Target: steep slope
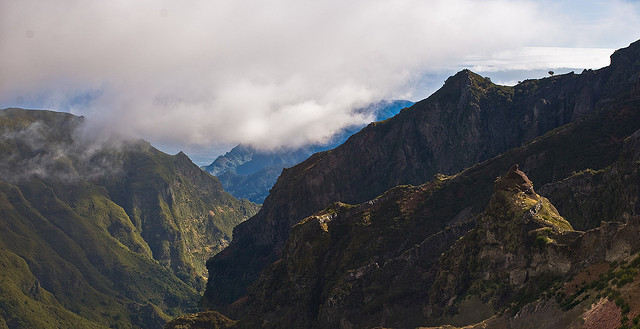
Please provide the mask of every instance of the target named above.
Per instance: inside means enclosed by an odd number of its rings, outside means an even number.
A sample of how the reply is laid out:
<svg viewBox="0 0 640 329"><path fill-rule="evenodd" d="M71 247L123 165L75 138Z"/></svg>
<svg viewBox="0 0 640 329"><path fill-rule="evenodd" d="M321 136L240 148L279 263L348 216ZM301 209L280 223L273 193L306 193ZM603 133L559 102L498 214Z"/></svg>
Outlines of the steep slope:
<svg viewBox="0 0 640 329"><path fill-rule="evenodd" d="M16 109L0 110L0 147L3 157L0 167L0 250L3 257L0 284L4 292L0 314L11 328L54 327L131 327L158 328L171 316L192 310L204 283L204 261L227 244L230 239L233 226L255 213L257 206L246 201L242 202L225 193L217 180L199 169L183 154L170 156L155 149L145 142L88 134L83 130L85 118L62 113Z"/></svg>
<svg viewBox="0 0 640 329"><path fill-rule="evenodd" d="M525 174L513 166L508 173L496 181L494 194L487 207L477 220L477 225L474 229L452 245L448 251L441 257L438 271L429 293L429 304L427 314L439 318L438 322L463 325L469 322L482 320L513 300L517 294L535 294L529 291L536 288L538 293L552 284L556 278L566 274L570 269L574 257L566 256L572 251L561 249L576 241L581 233L574 231L570 223L565 220L548 200L534 192L531 182ZM459 311L467 304L474 304L478 314L466 314ZM446 319L459 313L459 318Z"/></svg>
<svg viewBox="0 0 640 329"><path fill-rule="evenodd" d="M616 159L622 144L620 140L638 129L637 105L640 92L640 42L635 42L630 47L614 52L610 66L599 70L526 81L514 87L496 86L486 79L466 70L448 79L439 91L389 120L370 125L333 150L316 154L297 166L284 170L258 214L237 227L231 245L208 262L210 277L203 301L204 305L219 306L229 304L244 294L247 285L257 278L259 269L278 258L292 226L300 220L336 201L355 204L368 200L396 185L422 183L433 178L436 173L452 174L526 142L555 128L574 121L572 127L558 129L508 157L520 158L517 162L534 175L534 180L543 184L560 180L587 168L602 169ZM462 201L458 212L465 210L471 215L479 214L490 193L484 189L484 194L468 196L477 203ZM478 177L479 183L500 173L494 169L484 178Z"/></svg>
<svg viewBox="0 0 640 329"><path fill-rule="evenodd" d="M34 277L24 259L6 249L0 249L0 268L2 268L2 282L0 286L0 328L87 328L91 327L98 328L108 328L83 318L65 309L55 298L52 294L41 287L38 279Z"/></svg>
<svg viewBox="0 0 640 329"><path fill-rule="evenodd" d="M464 326L480 322L477 328L577 328L609 309L619 312L614 325L629 324L640 314L640 302L635 294L640 286L632 285L640 268L640 242L636 238L640 231L640 216L634 214L626 224L604 222L588 232L575 231L548 200L535 192L532 182L514 165L510 170L493 184L490 180L481 184L494 185L494 193L483 212L475 218L455 223L443 221L447 214L463 201L443 202L465 189L469 194L486 188L464 185L482 171L470 169L452 177L440 177L435 181L415 187L398 187L371 201L355 206L338 203L305 219L293 227L280 259L266 267L249 289L248 295L227 308L226 314L240 321L228 324L232 328L275 328L288 327L311 328L353 328L392 327L404 328L442 324ZM636 175L628 177L640 184L640 164L627 154L640 154L639 131L625 140L625 151L613 165L636 167ZM185 320L177 320L168 324L167 328L174 328ZM200 316L191 316L191 323L198 323ZM226 318L221 315L214 315L218 321Z"/></svg>
<svg viewBox="0 0 640 329"><path fill-rule="evenodd" d="M626 222L634 215L640 214L640 173L637 164L640 159L640 130L626 139L621 158L618 162L600 170L586 170L580 171L563 180L551 183L542 187L541 191L550 198L562 213L572 218L580 218L575 224L580 229L586 229L598 226L601 220Z"/></svg>
<svg viewBox="0 0 640 329"><path fill-rule="evenodd" d="M182 153L172 157L162 153L145 143L136 151L124 153L121 158L126 174L109 177L105 176L103 181L96 180L97 184L106 187L113 201L124 209L137 230L152 252L152 257L165 266L172 269L180 278L200 289L204 283L201 279L207 275L205 264L208 259L228 245L234 227L257 212L258 206L246 200L238 200L224 191L220 183L213 177L203 172ZM75 204L79 202L69 200Z"/></svg>
<svg viewBox="0 0 640 329"><path fill-rule="evenodd" d="M531 249L540 236L547 243L571 230L571 225L559 215L547 200L533 192L531 185L523 187L528 179L519 171L512 170L496 183L496 191L488 207L478 221L478 226L458 241L458 237L465 233L467 224L450 227L434 235L440 225L424 222L414 212L421 213L426 210L420 200L436 194L447 185L446 181L417 188L404 188L393 190L374 200L373 204L366 203L356 208L338 204L295 225L283 253L283 258L264 271L258 281L252 286L246 303L250 310L239 324L248 327L265 323L274 328L283 326L331 328L349 325L361 328L378 326L411 327L428 324L442 317L441 301L457 300L449 291L478 290L480 285L464 286L474 282L473 275L488 281L485 274L499 275L505 259L520 265L520 257L532 256ZM444 250L448 250L442 258L440 266L437 259ZM482 243L490 243L487 252L482 247ZM494 234L486 238L480 234ZM478 307L477 312L486 312Z"/></svg>
<svg viewBox="0 0 640 329"><path fill-rule="evenodd" d="M219 157L212 163L202 169L219 178L226 191L239 198L245 198L256 203L263 203L271 188L284 168L293 166L305 160L314 153L331 149L343 143L347 138L355 133L363 127L358 125L345 130L334 137L330 143L323 145L313 145L290 150L272 151L261 151L246 145L238 145L224 155ZM401 109L411 106L413 102L401 100L383 101L375 103L365 108L358 110L362 114L373 117L375 121L385 120L397 114Z"/></svg>

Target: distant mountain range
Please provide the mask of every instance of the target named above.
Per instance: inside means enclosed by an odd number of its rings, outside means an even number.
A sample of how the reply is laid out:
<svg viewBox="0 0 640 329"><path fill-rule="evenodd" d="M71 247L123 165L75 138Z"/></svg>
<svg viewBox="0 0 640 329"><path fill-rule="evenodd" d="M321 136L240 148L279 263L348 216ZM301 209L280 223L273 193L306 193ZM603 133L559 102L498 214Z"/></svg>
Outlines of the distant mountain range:
<svg viewBox="0 0 640 329"><path fill-rule="evenodd" d="M231 245L208 261L209 279L201 305L210 311L175 319L166 328L195 328L214 323L221 328L373 328L407 328L431 326L442 328L636 328L640 319L638 274L640 270L640 163L640 40L612 54L609 67L525 81L513 87L494 85L490 80L465 69L447 80L439 91L386 121L371 124L334 149L317 153L298 165L284 170L257 215L235 227Z"/></svg>
<svg viewBox="0 0 640 329"><path fill-rule="evenodd" d="M202 169L219 178L225 190L240 199L247 199L255 203L261 204L268 194L271 188L284 168L293 166L305 160L310 156L315 153L331 149L343 143L347 138L363 128L362 126L352 126L333 137L332 142L322 145L312 145L294 149L288 149L280 151L262 151L246 145L238 145L224 155L220 156L210 165L202 167ZM372 117L377 121L385 120L399 113L401 109L411 106L413 102L402 100L380 101L357 111Z"/></svg>
<svg viewBox="0 0 640 329"><path fill-rule="evenodd" d="M204 262L230 242L233 227L255 214L259 206L246 201L240 201L225 192L217 179L203 172L182 153L173 156L162 153L144 141L86 133L84 118L65 113L18 109L0 110L0 148L2 155L0 166L0 328L159 328L170 318L195 309L199 294L203 290L207 274Z"/></svg>

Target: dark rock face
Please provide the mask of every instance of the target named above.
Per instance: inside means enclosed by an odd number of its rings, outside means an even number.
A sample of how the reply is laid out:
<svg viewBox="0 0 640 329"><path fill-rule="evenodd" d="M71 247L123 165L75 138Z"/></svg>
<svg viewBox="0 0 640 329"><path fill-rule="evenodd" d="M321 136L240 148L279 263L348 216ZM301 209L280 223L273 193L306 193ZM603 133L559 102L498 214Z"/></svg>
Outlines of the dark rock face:
<svg viewBox="0 0 640 329"><path fill-rule="evenodd" d="M228 315L239 320L232 328L280 328L285 327L308 328L363 328L380 327L403 328L449 324L464 326L484 321L485 327L529 328L526 318L555 315L543 322L536 320L535 324L548 328L560 328L583 317L584 305L573 310L569 303L574 297L556 297L570 292L564 282L587 269L614 262L625 264L640 250L640 241L635 238L640 232L640 217L634 217L627 224L603 223L598 227L585 232L575 231L546 198L537 194L520 190L517 184L506 185L505 181L514 181L514 167L496 181L494 193L483 213L477 217L477 225L472 221L449 226L438 220L438 210L431 201L462 185L465 173L415 187L398 187L371 201L355 206L338 203L305 219L294 226L279 260L265 267L260 276L249 288L247 296L227 308ZM639 259L622 268L631 273L637 273L633 266L640 266ZM611 283L602 283L601 292ZM517 181L527 176L520 172Z"/></svg>
<svg viewBox="0 0 640 329"><path fill-rule="evenodd" d="M243 295L248 284L258 277L258 271L266 264L279 258L291 227L300 220L336 201L355 204L371 199L394 186L405 184L420 184L433 178L436 173L452 174L527 142L551 130L594 114L606 122L618 122L620 133L609 130L605 133L627 137L630 129L636 130L635 123L610 116L625 116L634 117L638 98L640 43L636 43L613 54L611 66L595 71L556 76L539 80L527 80L514 87L496 86L487 79L465 70L448 79L439 91L389 120L371 124L336 149L316 154L297 166L284 170L258 214L235 229L234 239L228 248L208 262L209 282L203 301L205 305L226 305ZM543 148L530 142L516 162L533 175L540 185L563 179L576 169L601 168L616 158L622 144L598 135L588 137L601 144L576 147L586 136L566 135L574 144L565 149ZM595 120L581 124L581 129L602 132L611 127L598 127L602 123ZM615 106L626 111L604 113ZM560 129L551 133L561 135L565 133ZM479 198L488 201L489 192ZM474 204L475 214L479 213L478 204ZM575 165L566 161L574 158Z"/></svg>
<svg viewBox="0 0 640 329"><path fill-rule="evenodd" d="M437 222L441 210L428 199L430 195L449 194L448 180L416 187L404 187L396 188L373 200L357 206L353 206L337 203L295 225L280 260L266 267L257 281L251 286L248 296L229 308L229 316L244 319L238 323L238 327L307 327L334 328L351 324L357 327L369 327L392 323L381 313L391 313L396 321L415 312L418 304L411 306L411 299L425 298L435 273L431 267L437 264L439 256L474 225L472 220L445 228L446 223ZM384 300L393 296L412 296L391 305L385 305Z"/></svg>
<svg viewBox="0 0 640 329"><path fill-rule="evenodd" d="M522 183L532 185L525 174L514 165L507 173L496 181L494 194L486 209L478 218L476 228L452 245L440 260L440 267L434 283L431 289L429 314L434 317L450 317L458 313L458 307L472 295L477 295L485 304L489 303L493 309L498 309L504 301L513 299L514 294L544 275L551 278L564 276L570 270L573 259L558 250L566 244L576 241L582 233L573 231L571 224L564 219L547 199L533 192L528 188L522 188ZM471 323L482 321L484 318L468 319Z"/></svg>
<svg viewBox="0 0 640 329"><path fill-rule="evenodd" d="M640 215L640 166L638 160L640 156L640 130L624 139L624 146L621 152L621 160L608 167L598 170L588 169L576 172L567 178L563 180L547 184L540 188L541 192L549 196L549 198L567 218L571 219L577 229L584 230L599 226L602 220L623 222L627 222L631 217Z"/></svg>
<svg viewBox="0 0 640 329"><path fill-rule="evenodd" d="M496 190L513 191L520 191L529 194L535 195L535 191L533 189L533 183L529 179L524 172L520 171L517 164L516 164L511 167L507 173L496 182Z"/></svg>

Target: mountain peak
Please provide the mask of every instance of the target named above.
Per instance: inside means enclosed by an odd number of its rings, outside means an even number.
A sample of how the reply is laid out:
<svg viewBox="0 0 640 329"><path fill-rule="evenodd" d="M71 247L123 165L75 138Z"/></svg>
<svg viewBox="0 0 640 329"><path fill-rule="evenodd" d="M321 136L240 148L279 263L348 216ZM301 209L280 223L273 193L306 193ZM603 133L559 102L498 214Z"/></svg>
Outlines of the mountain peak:
<svg viewBox="0 0 640 329"><path fill-rule="evenodd" d="M533 184L526 174L519 169L516 163L505 174L496 180L494 194L480 221L479 227L495 232L506 229L502 234L514 237L520 234L519 232L526 232L525 236L530 235L532 231L548 228L557 233L573 230L571 224L559 214L557 210L548 199L535 193L533 189ZM513 226L505 227L500 223L513 222ZM518 241L522 240L518 237Z"/></svg>
<svg viewBox="0 0 640 329"><path fill-rule="evenodd" d="M519 169L518 164L514 164L505 175L497 179L495 186L496 190L505 190L520 191L529 194L535 195L536 194L533 189L533 184L526 174Z"/></svg>
<svg viewBox="0 0 640 329"><path fill-rule="evenodd" d="M468 69L463 69L454 75L447 78L442 88L432 95L441 98L449 99L453 100L466 99L469 97L477 98L489 91L496 91L496 86L491 80L473 72Z"/></svg>
<svg viewBox="0 0 640 329"><path fill-rule="evenodd" d="M468 69L463 69L454 75L449 77L445 82L444 86L450 85L469 84L473 82L483 82L489 80L475 73Z"/></svg>

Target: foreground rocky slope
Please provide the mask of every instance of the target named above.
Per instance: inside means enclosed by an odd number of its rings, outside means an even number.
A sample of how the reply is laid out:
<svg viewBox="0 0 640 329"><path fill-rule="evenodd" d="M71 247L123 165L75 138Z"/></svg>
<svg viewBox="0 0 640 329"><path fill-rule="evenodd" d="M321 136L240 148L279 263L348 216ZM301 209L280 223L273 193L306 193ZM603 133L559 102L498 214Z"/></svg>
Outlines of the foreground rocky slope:
<svg viewBox="0 0 640 329"><path fill-rule="evenodd" d="M162 153L143 141L104 136L84 131L85 118L62 113L16 109L0 110L0 146L3 156L0 166L0 313L0 327L19 328L70 328L129 327L158 328L171 316L194 310L199 291L204 286L204 261L229 243L233 227L256 212L257 206L246 201L239 201L223 191L219 181L197 168L183 153L173 156Z"/></svg>
<svg viewBox="0 0 640 329"><path fill-rule="evenodd" d="M494 182L471 179L492 167L514 158L506 154L451 177L440 176L434 181L418 186L396 187L377 198L356 206L338 203L305 219L293 227L280 259L266 267L245 296L226 308L225 314L239 321L232 321L222 314L211 312L171 321L166 328L195 328L214 319L221 327L240 328L367 328L378 327L407 328L444 325L469 326L480 328L601 328L605 320L605 327L632 326L640 320L639 280L640 253L640 215L631 206L610 215L625 213L626 222L603 222L589 231L575 231L569 221L562 217L548 199L537 194L529 178L515 166ZM605 169L629 168L622 176L635 191L635 205L640 204L637 191L640 186L640 129L625 139L617 160ZM446 221L451 211L465 201L459 199L447 202L453 195L486 189L467 185L471 181L490 185L494 192L481 214L465 220L459 213L453 221ZM590 170L570 175L569 180L577 178Z"/></svg>
<svg viewBox="0 0 640 329"><path fill-rule="evenodd" d="M258 214L236 228L231 245L208 263L210 276L202 304L212 307L222 307L242 296L264 266L279 259L291 227L299 221L337 201L355 205L375 197L391 187L404 184L420 184L430 180L438 173L451 174L531 140L522 147L466 171L467 186L461 187L452 197L446 213L437 219L439 223L451 223L471 218L480 213L489 200L491 184L486 183L513 163L518 163L541 185L561 180L588 168L600 171L619 157L623 139L637 130L640 119L637 109L640 92L640 42L612 54L610 66L599 70L525 81L514 87L497 86L484 78L465 70L448 79L439 91L389 120L372 124L333 150L316 154L304 162L283 172ZM583 218L573 225L579 229L590 228L601 219ZM560 209L572 208L572 204L560 202ZM538 139L533 138L568 123Z"/></svg>

